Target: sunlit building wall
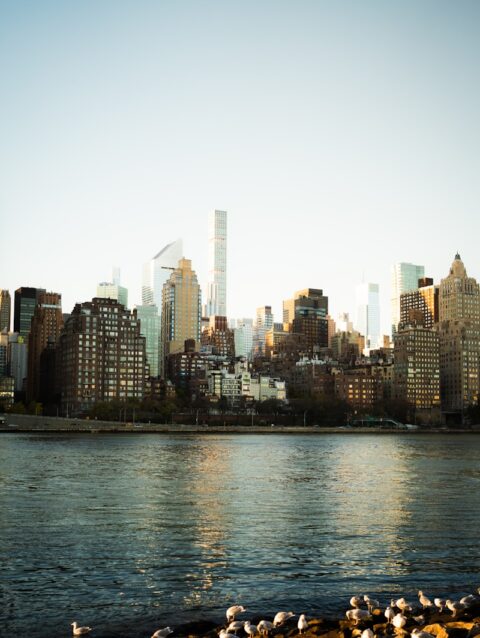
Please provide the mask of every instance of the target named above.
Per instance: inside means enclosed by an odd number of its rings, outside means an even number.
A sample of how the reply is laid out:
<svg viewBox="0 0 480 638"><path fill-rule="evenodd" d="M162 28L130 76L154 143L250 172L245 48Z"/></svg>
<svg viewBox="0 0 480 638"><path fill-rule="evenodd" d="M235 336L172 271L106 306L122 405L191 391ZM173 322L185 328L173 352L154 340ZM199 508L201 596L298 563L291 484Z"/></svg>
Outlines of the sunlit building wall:
<svg viewBox="0 0 480 638"><path fill-rule="evenodd" d="M380 314L379 285L375 283L370 283L364 282L356 286L356 301L357 315L356 328L365 338L365 343L364 354L368 355L371 349L379 348L382 344L380 329Z"/></svg>
<svg viewBox="0 0 480 638"><path fill-rule="evenodd" d="M160 354L160 338L161 322L158 313L158 309L156 305L144 305L136 306L137 317L140 322L140 332L145 337L146 343L146 356L149 367L150 376L155 377L159 376Z"/></svg>
<svg viewBox="0 0 480 638"><path fill-rule="evenodd" d="M391 313L392 335L394 334L400 321L400 297L402 293L418 289L418 280L424 277L424 266L403 262L392 265L391 272Z"/></svg>
<svg viewBox="0 0 480 638"><path fill-rule="evenodd" d="M180 259L183 257L183 243L181 239L177 240L168 244L161 250L150 260L144 264L142 280L142 305L156 305L159 313L161 316L162 304L162 296L163 286L170 276L172 270L176 268Z"/></svg>
<svg viewBox="0 0 480 638"><path fill-rule="evenodd" d="M227 316L227 212L220 210L214 210L209 215L208 275L206 310L205 314L209 317L213 315L223 316Z"/></svg>

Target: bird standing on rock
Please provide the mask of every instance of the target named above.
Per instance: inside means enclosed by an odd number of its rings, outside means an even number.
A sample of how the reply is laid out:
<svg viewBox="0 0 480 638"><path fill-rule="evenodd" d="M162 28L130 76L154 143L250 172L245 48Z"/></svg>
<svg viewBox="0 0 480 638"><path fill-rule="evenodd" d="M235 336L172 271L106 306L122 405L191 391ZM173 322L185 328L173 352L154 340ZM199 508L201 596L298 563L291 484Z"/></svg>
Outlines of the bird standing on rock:
<svg viewBox="0 0 480 638"><path fill-rule="evenodd" d="M446 600L446 605L449 610L452 611L452 617L456 617L457 613L459 613L465 609L465 605L459 602L453 601L449 599Z"/></svg>
<svg viewBox="0 0 480 638"><path fill-rule="evenodd" d="M270 631L274 628L274 624L272 622L264 620L261 620L257 625L257 629L261 634L268 635Z"/></svg>
<svg viewBox="0 0 480 638"><path fill-rule="evenodd" d="M295 615L292 611L286 612L281 611L283 612L278 612L275 616L273 622L274 627L277 627L287 621L287 620Z"/></svg>
<svg viewBox="0 0 480 638"><path fill-rule="evenodd" d="M166 638L174 631L169 627L165 627L165 628L157 630L152 636L151 638Z"/></svg>
<svg viewBox="0 0 480 638"><path fill-rule="evenodd" d="M420 589L418 592L419 601L423 608L424 609L429 608L427 607L432 607L433 605L430 599L424 595L422 591Z"/></svg>
<svg viewBox="0 0 480 638"><path fill-rule="evenodd" d="M368 595L364 595L364 600L367 605L367 606L370 613L371 615L374 609L379 609L380 605L379 601L371 598Z"/></svg>
<svg viewBox="0 0 480 638"><path fill-rule="evenodd" d="M411 611L412 609L411 605L407 602L405 598L402 597L395 602L395 606L403 612L407 611Z"/></svg>
<svg viewBox="0 0 480 638"><path fill-rule="evenodd" d="M349 610L346 612L346 616L348 620L354 621L356 626L361 620L364 620L370 617L370 613L366 610L364 610L356 608L356 609Z"/></svg>
<svg viewBox="0 0 480 638"><path fill-rule="evenodd" d="M407 622L407 618L402 614L404 613L399 613L394 616L394 617L392 621L393 626L397 629L403 629Z"/></svg>
<svg viewBox="0 0 480 638"><path fill-rule="evenodd" d="M256 625L252 625L249 620L244 623L244 630L248 636L252 637L258 634L258 629Z"/></svg>
<svg viewBox="0 0 480 638"><path fill-rule="evenodd" d="M242 621L234 621L229 624L227 628L227 632L232 632L235 634L241 629L243 628L244 624Z"/></svg>
<svg viewBox="0 0 480 638"><path fill-rule="evenodd" d="M73 628L73 635L77 636L86 634L93 630L91 628L87 626L81 626L79 627L77 622L75 621L71 623L71 624Z"/></svg>
<svg viewBox="0 0 480 638"><path fill-rule="evenodd" d="M434 599L434 605L438 608L440 613L442 613L446 605L446 600L442 599L437 597L437 598Z"/></svg>
<svg viewBox="0 0 480 638"><path fill-rule="evenodd" d="M363 605L364 601L364 597L360 596L353 596L350 600L350 605L355 608L359 608Z"/></svg>
<svg viewBox="0 0 480 638"><path fill-rule="evenodd" d="M219 638L236 638L236 634L229 633L227 630L223 629L221 629L219 633ZM242 626L243 628L243 623Z"/></svg>
<svg viewBox="0 0 480 638"><path fill-rule="evenodd" d="M395 611L393 610L391 606L387 606L387 607L385 610L384 615L386 618L388 623L391 623L395 615Z"/></svg>
<svg viewBox="0 0 480 638"><path fill-rule="evenodd" d="M226 615L228 623L229 622L231 622L235 620L235 616L246 611L246 610L247 609L240 605L233 605L226 610Z"/></svg>
<svg viewBox="0 0 480 638"><path fill-rule="evenodd" d="M364 630L361 635L360 638L374 638L374 633L372 629L368 628Z"/></svg>
<svg viewBox="0 0 480 638"><path fill-rule="evenodd" d="M308 622L306 618L305 614L301 614L298 621L297 626L299 630L299 633L302 635L303 631L308 630Z"/></svg>

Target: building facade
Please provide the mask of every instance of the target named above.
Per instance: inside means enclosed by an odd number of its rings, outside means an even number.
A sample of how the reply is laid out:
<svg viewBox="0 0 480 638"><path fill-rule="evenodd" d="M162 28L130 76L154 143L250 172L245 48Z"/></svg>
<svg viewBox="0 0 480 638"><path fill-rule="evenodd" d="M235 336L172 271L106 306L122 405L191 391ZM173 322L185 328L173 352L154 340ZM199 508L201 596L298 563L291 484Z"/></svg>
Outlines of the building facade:
<svg viewBox="0 0 480 638"><path fill-rule="evenodd" d="M157 306L153 304L151 305L144 305L136 306L135 308L140 324L141 334L145 337L146 343L146 356L149 367L149 372L150 376L155 377L159 376L160 370L160 344L161 322Z"/></svg>
<svg viewBox="0 0 480 638"><path fill-rule="evenodd" d="M14 304L14 332L19 333L23 338L28 337L30 332L31 322L38 300L39 295L46 292L46 289L27 287L21 287L15 291Z"/></svg>
<svg viewBox="0 0 480 638"><path fill-rule="evenodd" d="M142 305L156 305L160 316L162 309L162 296L163 286L169 278L172 272L178 265L179 260L183 258L183 244L182 239L178 239L168 244L161 250L150 260L144 264L143 270L142 287Z"/></svg>
<svg viewBox="0 0 480 638"><path fill-rule="evenodd" d="M397 330L399 325L407 325L411 323L412 319L418 321L419 315L425 328L432 328L438 323L439 317L439 308L438 304L439 296L439 286L433 284L433 279L429 278L423 278L419 280L417 289L400 294L400 320L397 326Z"/></svg>
<svg viewBox="0 0 480 638"><path fill-rule="evenodd" d="M193 340L198 344L200 340L201 314L201 291L196 274L192 269L191 260L181 258L176 267L163 287L161 322L161 366L160 373L163 377L165 370L166 358L171 354L184 351L185 340Z"/></svg>
<svg viewBox="0 0 480 638"><path fill-rule="evenodd" d="M3 289L0 292L0 332L6 329L7 332L10 332L11 310L11 298L9 290Z"/></svg>
<svg viewBox="0 0 480 638"><path fill-rule="evenodd" d="M227 212L220 210L213 210L209 216L208 278L207 297L205 311L205 315L209 317L214 315L223 316L227 316Z"/></svg>
<svg viewBox="0 0 480 638"><path fill-rule="evenodd" d="M141 335L140 324L135 311L131 312L115 300L95 297L92 301L76 304L64 327L59 339L57 349L57 384L63 414L72 415L88 411L97 402L134 399L142 400L144 393L146 370L146 360L145 337Z"/></svg>
<svg viewBox="0 0 480 638"><path fill-rule="evenodd" d="M356 328L365 338L365 345L364 354L368 355L371 349L376 349L382 345L380 329L380 314L379 285L375 283L369 283L365 282L360 284L356 288L356 301L357 315Z"/></svg>
<svg viewBox="0 0 480 638"><path fill-rule="evenodd" d="M400 303L401 294L407 292L416 290L418 287L418 280L424 277L424 266L410 263L401 262L393 265L391 271L391 313L392 335L394 335L401 320Z"/></svg>

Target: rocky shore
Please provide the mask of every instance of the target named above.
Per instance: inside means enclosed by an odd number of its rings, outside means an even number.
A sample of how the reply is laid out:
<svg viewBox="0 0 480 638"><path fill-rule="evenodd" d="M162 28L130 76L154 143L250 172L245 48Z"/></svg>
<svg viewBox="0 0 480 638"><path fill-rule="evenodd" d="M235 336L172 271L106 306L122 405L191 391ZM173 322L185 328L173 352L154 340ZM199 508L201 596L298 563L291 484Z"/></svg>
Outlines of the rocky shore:
<svg viewBox="0 0 480 638"><path fill-rule="evenodd" d="M326 638L364 638L373 637L406 638L411 636L419 638L430 638L424 632L435 638L473 638L480 635L480 601L454 614L446 607L442 612L434 607L425 609L416 606L411 612L405 614L406 621L403 627L397 628L385 618L384 609L379 608L373 609L367 617L357 621L345 618L335 619L307 616L308 628L302 632L298 629L298 614L271 630L267 635L282 638L295 638L299 635ZM200 621L174 627L170 638L218 638L221 632L227 630L228 624L220 625L207 621ZM255 627L263 620L273 621L273 617L265 616L254 616L248 617L248 613L241 616ZM237 638L249 638L244 628L236 631ZM400 613L396 608L394 613Z"/></svg>

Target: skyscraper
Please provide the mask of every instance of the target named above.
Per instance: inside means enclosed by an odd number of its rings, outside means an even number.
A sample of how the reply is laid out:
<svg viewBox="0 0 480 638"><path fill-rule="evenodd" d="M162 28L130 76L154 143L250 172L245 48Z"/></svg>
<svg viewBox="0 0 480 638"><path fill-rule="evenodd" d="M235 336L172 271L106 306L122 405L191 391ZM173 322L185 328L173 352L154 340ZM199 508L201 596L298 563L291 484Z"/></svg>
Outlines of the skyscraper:
<svg viewBox="0 0 480 638"><path fill-rule="evenodd" d="M253 357L260 357L265 356L266 336L267 332L273 327L273 322L274 318L271 306L264 306L257 308L255 322L253 332Z"/></svg>
<svg viewBox="0 0 480 638"><path fill-rule="evenodd" d="M112 272L112 282L102 282L97 285L96 297L103 298L113 299L119 302L126 308L128 307L128 289L120 285L120 269L116 266Z"/></svg>
<svg viewBox="0 0 480 638"><path fill-rule="evenodd" d="M356 299L357 317L356 328L365 338L365 347L364 354L369 354L370 349L375 349L381 346L380 331L380 315L379 288L379 284L364 282L356 286Z"/></svg>
<svg viewBox="0 0 480 638"><path fill-rule="evenodd" d="M209 317L213 315L227 316L227 297L226 284L227 262L227 211L215 210L209 214L209 241L208 264L208 279L207 300L205 310L205 315Z"/></svg>
<svg viewBox="0 0 480 638"><path fill-rule="evenodd" d="M393 265L391 271L391 313L392 335L396 332L399 323L401 319L400 314L400 294L418 289L418 280L424 277L424 266L404 262L400 262Z"/></svg>
<svg viewBox="0 0 480 638"><path fill-rule="evenodd" d="M469 405L478 402L480 385L480 286L474 278L468 277L465 267L458 253L457 253L450 269L449 275L441 281L439 289L439 325L440 371L442 408L445 413L463 417L463 410Z"/></svg>
<svg viewBox="0 0 480 638"><path fill-rule="evenodd" d="M150 370L150 377L157 377L159 374L160 336L160 330L161 324L157 306L153 304L151 305L141 305L135 307L137 317L140 321L140 331L146 340L146 355Z"/></svg>
<svg viewBox="0 0 480 638"><path fill-rule="evenodd" d="M8 290L0 290L0 332L6 329L8 333L10 330L11 304L11 298L10 294Z"/></svg>
<svg viewBox="0 0 480 638"><path fill-rule="evenodd" d="M161 367L160 374L164 375L166 369L165 362L169 354L183 352L186 340L191 339L198 343L200 339L201 317L201 291L196 274L192 269L190 260L181 258L177 266L163 286L161 324Z"/></svg>
<svg viewBox="0 0 480 638"><path fill-rule="evenodd" d="M31 322L38 300L39 295L46 292L45 289L26 287L21 287L15 291L14 312L14 332L18 333L23 337L27 337L30 332Z"/></svg>
<svg viewBox="0 0 480 638"><path fill-rule="evenodd" d="M283 320L284 324L289 324L289 332L303 335L303 339L304 347L313 352L319 348L328 346L328 297L323 294L323 290L308 288L296 292L293 299L283 301Z"/></svg>
<svg viewBox="0 0 480 638"><path fill-rule="evenodd" d="M179 239L168 244L150 260L144 264L143 270L142 291L142 305L156 305L161 316L162 310L162 296L163 286L169 278L171 274L171 270L177 268L179 260L183 258L183 241Z"/></svg>

